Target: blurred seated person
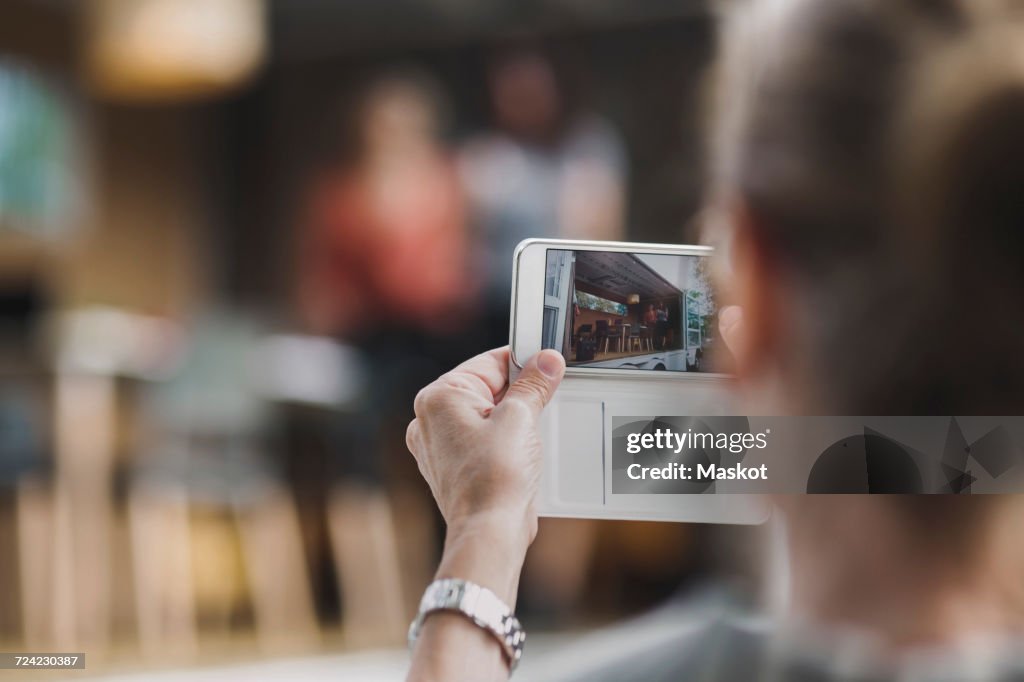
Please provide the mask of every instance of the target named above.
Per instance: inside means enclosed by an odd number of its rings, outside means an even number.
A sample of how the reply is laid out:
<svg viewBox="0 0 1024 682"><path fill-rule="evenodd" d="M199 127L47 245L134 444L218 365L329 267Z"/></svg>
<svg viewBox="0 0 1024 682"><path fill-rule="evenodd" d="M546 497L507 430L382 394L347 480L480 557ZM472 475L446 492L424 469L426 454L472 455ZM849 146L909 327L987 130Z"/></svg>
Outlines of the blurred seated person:
<svg viewBox="0 0 1024 682"><path fill-rule="evenodd" d="M708 210L721 247L719 266L729 266L719 328L734 357L739 395L750 414L835 415L1020 415L1024 406L1024 267L1024 165L1024 21L1017 3L949 0L756 0L735 5L721 64ZM776 613L762 615L678 609L600 639L555 679L656 681L681 680L1020 680L1023 668L1021 501L1017 496L801 496L776 498L787 532L774 546L788 574ZM460 578L486 587L514 609L520 566L538 528L534 502L542 457L536 419L563 377L564 360L551 350L529 359L516 383L507 384L507 348L476 357L422 392L406 439L449 525L438 578ZM502 680L510 664L494 637L458 613L428 614L413 652L410 680ZM959 362L954 333L965 312L984 323L971 338L971 362Z"/></svg>

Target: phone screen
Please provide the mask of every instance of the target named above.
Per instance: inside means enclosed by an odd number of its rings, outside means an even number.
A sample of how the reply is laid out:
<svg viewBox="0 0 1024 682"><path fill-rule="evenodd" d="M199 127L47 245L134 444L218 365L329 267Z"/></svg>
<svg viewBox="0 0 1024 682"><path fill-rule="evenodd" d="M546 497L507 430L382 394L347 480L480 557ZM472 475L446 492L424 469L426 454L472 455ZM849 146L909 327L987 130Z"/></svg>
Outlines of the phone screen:
<svg viewBox="0 0 1024 682"><path fill-rule="evenodd" d="M542 347L560 350L570 367L688 372L728 372L728 361L718 335L717 307L710 281L708 259L703 256L603 251L548 249L546 258L542 339Z"/></svg>

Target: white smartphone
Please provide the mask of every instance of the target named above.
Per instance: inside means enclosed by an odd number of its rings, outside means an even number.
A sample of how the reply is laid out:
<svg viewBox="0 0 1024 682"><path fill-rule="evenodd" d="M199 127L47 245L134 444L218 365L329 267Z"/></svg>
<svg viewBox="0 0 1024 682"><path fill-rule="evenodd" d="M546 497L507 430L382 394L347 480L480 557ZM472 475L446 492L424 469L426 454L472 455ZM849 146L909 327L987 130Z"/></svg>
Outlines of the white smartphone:
<svg viewBox="0 0 1024 682"><path fill-rule="evenodd" d="M514 255L510 344L510 376L514 379L528 358L545 348L560 350L567 362L566 378L541 418L541 435L544 446L544 465L537 505L542 516L728 523L760 523L769 517L770 506L759 496L731 493L720 485L714 494L615 493L612 448L615 426L626 417L731 416L729 356L717 333L717 310L709 276L710 247L535 239L521 242Z"/></svg>

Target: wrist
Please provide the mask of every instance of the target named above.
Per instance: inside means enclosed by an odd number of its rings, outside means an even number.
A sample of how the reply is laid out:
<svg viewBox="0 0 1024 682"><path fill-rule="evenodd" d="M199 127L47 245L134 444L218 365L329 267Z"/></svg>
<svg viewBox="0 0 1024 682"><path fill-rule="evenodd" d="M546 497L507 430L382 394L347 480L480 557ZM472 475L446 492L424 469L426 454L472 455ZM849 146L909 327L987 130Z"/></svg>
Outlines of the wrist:
<svg viewBox="0 0 1024 682"><path fill-rule="evenodd" d="M437 578L458 578L471 581L489 588L510 605L514 606L519 576L527 550L535 534L535 518L532 523L514 515L493 513L486 513L463 518L449 525L446 537L443 557L437 573Z"/></svg>
<svg viewBox="0 0 1024 682"><path fill-rule="evenodd" d="M529 511L519 511L508 509L492 509L459 516L448 523L445 540L446 545L455 542L470 542L481 541L491 543L498 543L503 550L524 554L536 535L537 525L536 515Z"/></svg>

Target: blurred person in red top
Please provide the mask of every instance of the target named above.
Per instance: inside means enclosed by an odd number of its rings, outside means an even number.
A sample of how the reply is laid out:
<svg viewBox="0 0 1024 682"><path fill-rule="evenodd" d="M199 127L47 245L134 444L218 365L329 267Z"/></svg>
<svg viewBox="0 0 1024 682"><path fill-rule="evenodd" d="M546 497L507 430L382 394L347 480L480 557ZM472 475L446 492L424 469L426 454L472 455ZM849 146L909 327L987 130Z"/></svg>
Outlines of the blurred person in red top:
<svg viewBox="0 0 1024 682"><path fill-rule="evenodd" d="M466 275L467 252L464 204L453 164L439 137L440 102L435 89L422 77L392 75L379 79L368 88L357 110L355 138L349 157L333 164L314 185L309 203L310 222L302 259L301 286L302 307L310 324L318 330L358 341L377 330L401 328L444 334L457 321L472 295L472 286Z"/></svg>
<svg viewBox="0 0 1024 682"><path fill-rule="evenodd" d="M423 73L402 70L373 78L347 111L348 125L334 126L343 136L339 150L326 145L326 162L318 171L305 198L305 220L299 256L298 281L299 306L309 329L316 333L333 335L360 349L373 376L353 417L339 423L340 433L336 434L341 474L375 482L380 478L382 462L392 450L386 423L404 415L415 388L431 374L446 369L470 350L468 315L476 292L467 271L468 253L464 200L451 156L440 135L445 105L439 88Z"/></svg>
<svg viewBox="0 0 1024 682"><path fill-rule="evenodd" d="M644 323L648 325L653 326L657 321L657 314L653 304L648 304L647 308L644 314L643 319Z"/></svg>

